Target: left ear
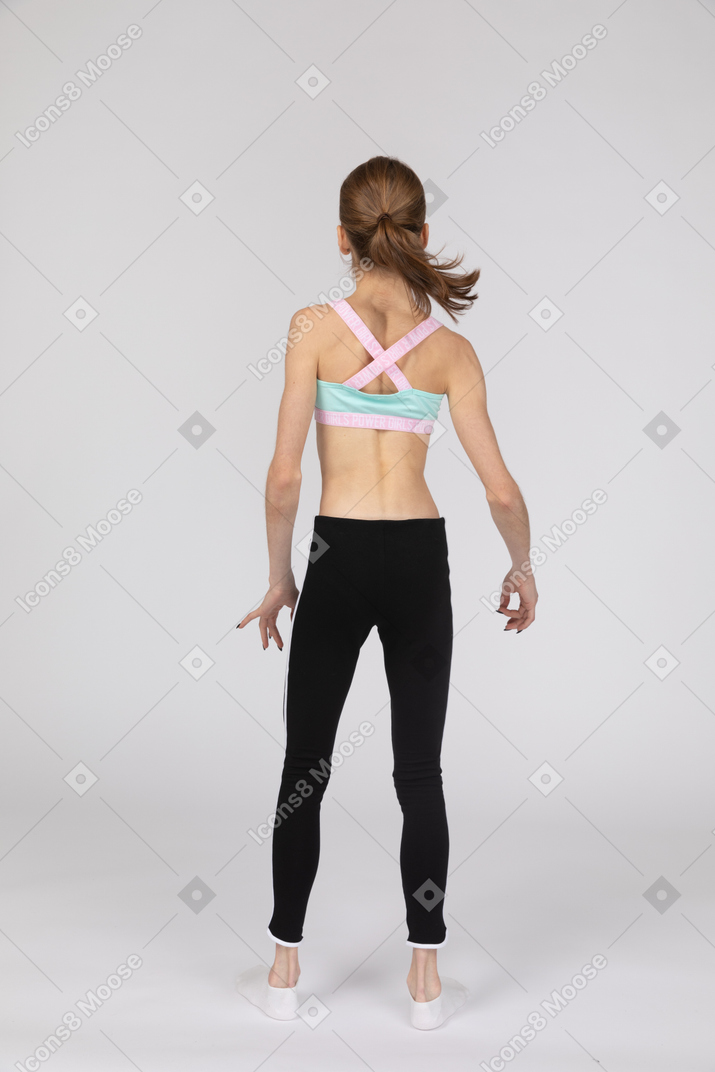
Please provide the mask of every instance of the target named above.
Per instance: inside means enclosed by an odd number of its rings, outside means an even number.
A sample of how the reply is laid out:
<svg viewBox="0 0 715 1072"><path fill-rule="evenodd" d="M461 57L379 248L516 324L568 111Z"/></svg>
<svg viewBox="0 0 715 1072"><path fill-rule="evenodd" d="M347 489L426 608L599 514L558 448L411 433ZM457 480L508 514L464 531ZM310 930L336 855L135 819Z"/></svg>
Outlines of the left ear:
<svg viewBox="0 0 715 1072"><path fill-rule="evenodd" d="M342 254L346 256L350 254L350 251L346 233L344 228L341 224L337 224L337 237L339 249Z"/></svg>

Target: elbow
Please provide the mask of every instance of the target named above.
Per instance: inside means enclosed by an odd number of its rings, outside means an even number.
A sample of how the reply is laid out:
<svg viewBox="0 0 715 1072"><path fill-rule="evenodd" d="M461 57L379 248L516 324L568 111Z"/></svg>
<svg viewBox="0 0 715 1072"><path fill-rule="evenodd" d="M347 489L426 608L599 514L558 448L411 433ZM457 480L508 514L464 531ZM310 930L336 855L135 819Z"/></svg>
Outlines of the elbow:
<svg viewBox="0 0 715 1072"><path fill-rule="evenodd" d="M520 504L522 497L518 486L515 481L508 481L491 488L486 488L486 496L489 506L500 505L512 510Z"/></svg>
<svg viewBox="0 0 715 1072"><path fill-rule="evenodd" d="M302 475L301 471L286 467L271 466L268 473L267 486L275 493L284 493L293 491L301 486L302 479Z"/></svg>

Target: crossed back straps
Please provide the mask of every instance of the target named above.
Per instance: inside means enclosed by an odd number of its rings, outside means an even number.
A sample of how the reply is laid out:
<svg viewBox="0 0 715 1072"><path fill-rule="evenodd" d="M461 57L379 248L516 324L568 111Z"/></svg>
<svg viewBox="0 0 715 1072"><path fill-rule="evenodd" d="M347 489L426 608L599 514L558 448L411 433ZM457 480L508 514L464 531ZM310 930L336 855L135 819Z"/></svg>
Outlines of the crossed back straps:
<svg viewBox="0 0 715 1072"><path fill-rule="evenodd" d="M328 302L339 315L373 358L372 362L342 384L361 389L374 378L384 371L395 384L399 392L412 389L410 383L395 363L406 353L443 324L431 315L386 350L380 344L349 303L344 299Z"/></svg>

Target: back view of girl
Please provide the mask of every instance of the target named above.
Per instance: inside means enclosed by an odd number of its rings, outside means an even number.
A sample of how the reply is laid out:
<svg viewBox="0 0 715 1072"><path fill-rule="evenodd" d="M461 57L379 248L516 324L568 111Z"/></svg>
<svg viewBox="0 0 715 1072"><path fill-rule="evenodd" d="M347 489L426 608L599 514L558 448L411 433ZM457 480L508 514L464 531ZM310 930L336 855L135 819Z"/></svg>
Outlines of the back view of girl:
<svg viewBox="0 0 715 1072"><path fill-rule="evenodd" d="M257 617L264 649L272 639L284 650L276 619L282 606L291 608L292 629L287 653L283 708L286 746L272 845L274 906L267 933L276 946L273 968L253 967L238 980L238 991L274 1018L291 1019L297 1008L298 957L307 905L319 863L321 802L328 782L339 720L363 643L374 626L382 644L390 699L395 791L403 814L400 865L412 962L407 979L412 1024L420 1029L437 1027L466 1000L467 990L454 980L439 977L436 952L448 941L444 913L449 847L440 757L448 697L452 648L452 612L446 524L425 482L424 469L430 435L440 431L438 412L446 394L455 432L483 484L489 508L513 562L502 586L501 612L507 616L506 631L522 631L533 622L537 595L529 563L529 521L524 501L501 456L487 410L483 371L470 342L431 315L431 298L454 320L473 304L479 271L456 274L461 258L440 264L426 251L429 235L423 186L414 172L399 160L383 156L372 158L349 173L340 190L338 246L350 260L357 287L349 298L301 309L292 317L275 451L265 487L270 586L261 606L242 619L239 629ZM298 592L291 567L291 549L301 484L301 457L313 418L322 475L322 491L303 588ZM349 906L338 906L334 923L338 933L350 924ZM512 591L519 595L519 608L507 609Z"/></svg>

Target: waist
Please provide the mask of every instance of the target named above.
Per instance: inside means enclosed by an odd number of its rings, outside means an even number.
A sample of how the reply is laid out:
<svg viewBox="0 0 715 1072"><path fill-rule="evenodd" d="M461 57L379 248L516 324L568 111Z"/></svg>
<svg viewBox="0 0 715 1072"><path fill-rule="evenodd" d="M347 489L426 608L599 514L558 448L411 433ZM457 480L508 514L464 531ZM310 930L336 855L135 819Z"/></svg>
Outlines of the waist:
<svg viewBox="0 0 715 1072"><path fill-rule="evenodd" d="M385 527L411 529L427 528L446 529L446 520L444 516L434 517L393 518L389 517L367 518L338 516L319 514L314 516L314 523L319 523L321 528L346 529L352 528L356 529L362 526Z"/></svg>
<svg viewBox="0 0 715 1072"><path fill-rule="evenodd" d="M359 473L346 469L338 473L324 474L317 516L359 521L392 521L438 519L440 512L421 473L404 473L402 479L379 478L380 473L377 466L374 473L369 465L363 467Z"/></svg>
<svg viewBox="0 0 715 1072"><path fill-rule="evenodd" d="M447 557L447 536L445 517L375 518L362 518L316 514L313 523L313 533L321 552L332 548L331 560L357 576L364 571L369 575L376 559L383 563L385 554L400 559L399 570L412 571L425 559L432 560L435 555L441 560Z"/></svg>

